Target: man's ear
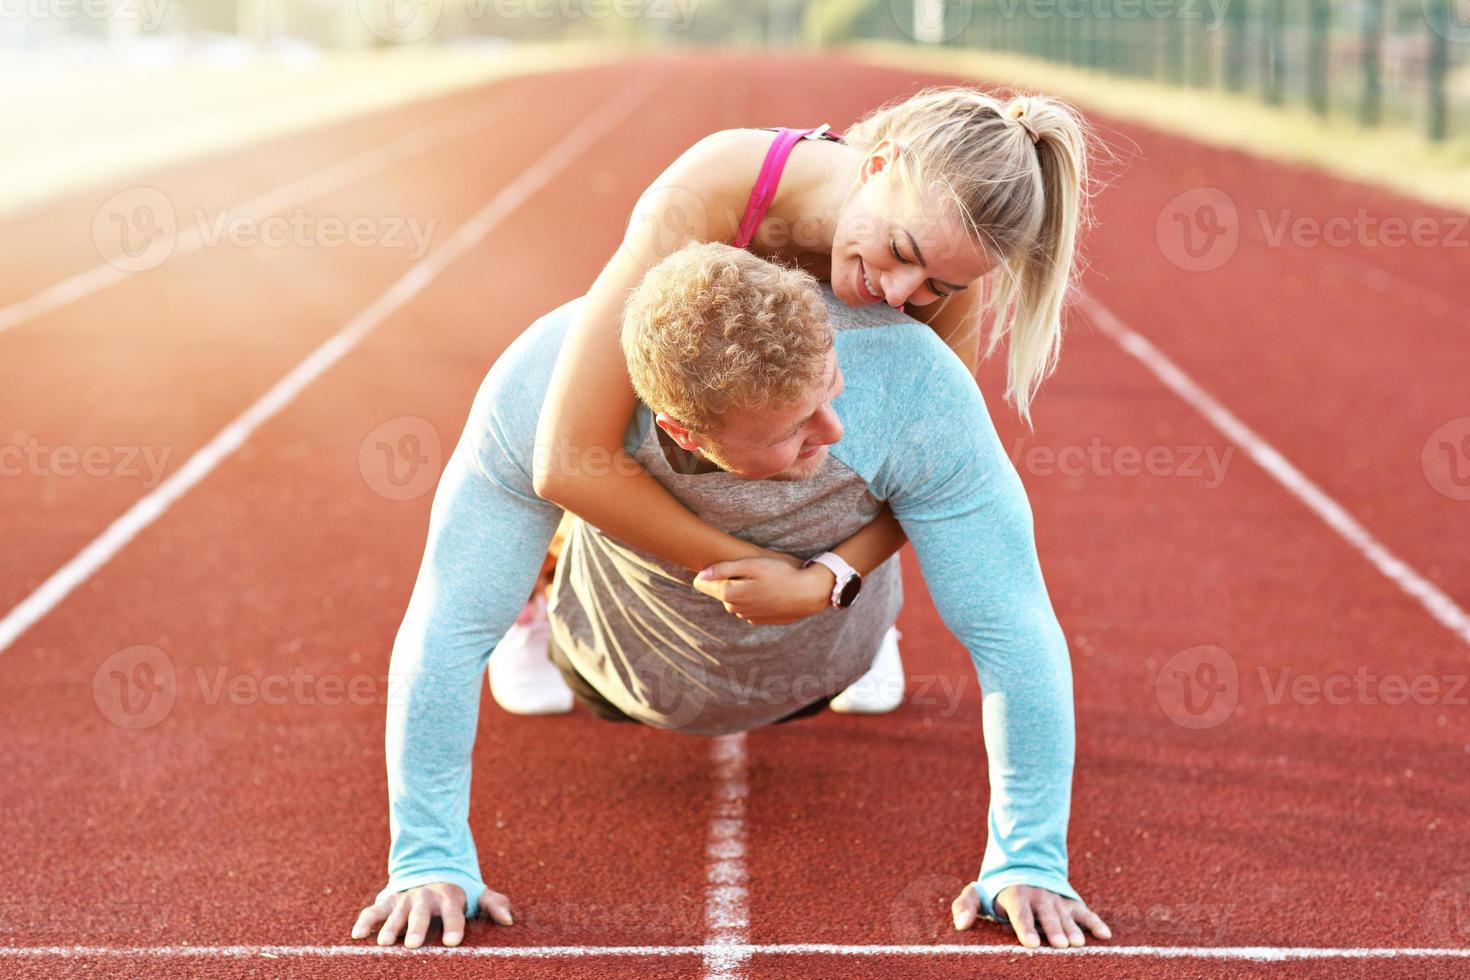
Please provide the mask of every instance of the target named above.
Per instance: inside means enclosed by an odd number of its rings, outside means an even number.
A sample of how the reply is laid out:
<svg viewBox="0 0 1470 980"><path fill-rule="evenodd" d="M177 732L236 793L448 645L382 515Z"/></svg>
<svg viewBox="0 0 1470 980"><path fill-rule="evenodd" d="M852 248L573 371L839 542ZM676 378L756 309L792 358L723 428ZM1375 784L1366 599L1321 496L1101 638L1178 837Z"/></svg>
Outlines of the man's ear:
<svg viewBox="0 0 1470 980"><path fill-rule="evenodd" d="M901 149L899 145L891 140L886 139L881 141L872 148L864 160L860 172L860 181L865 183L871 178L880 174L894 166L899 156Z"/></svg>
<svg viewBox="0 0 1470 980"><path fill-rule="evenodd" d="M660 412L655 415L655 422L680 448L690 452L698 452L700 447L697 436L686 426L667 413Z"/></svg>

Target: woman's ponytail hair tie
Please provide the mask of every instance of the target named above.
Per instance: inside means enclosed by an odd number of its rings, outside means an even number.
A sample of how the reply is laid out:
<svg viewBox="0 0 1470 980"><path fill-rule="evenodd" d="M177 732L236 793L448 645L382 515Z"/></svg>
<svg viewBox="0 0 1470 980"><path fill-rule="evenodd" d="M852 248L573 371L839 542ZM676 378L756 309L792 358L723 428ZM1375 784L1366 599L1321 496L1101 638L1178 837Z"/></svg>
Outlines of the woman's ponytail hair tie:
<svg viewBox="0 0 1470 980"><path fill-rule="evenodd" d="M1027 134L1034 145L1040 143L1040 135L1025 113L1025 103L1017 99L1011 103L1006 110L1006 117L1017 123Z"/></svg>

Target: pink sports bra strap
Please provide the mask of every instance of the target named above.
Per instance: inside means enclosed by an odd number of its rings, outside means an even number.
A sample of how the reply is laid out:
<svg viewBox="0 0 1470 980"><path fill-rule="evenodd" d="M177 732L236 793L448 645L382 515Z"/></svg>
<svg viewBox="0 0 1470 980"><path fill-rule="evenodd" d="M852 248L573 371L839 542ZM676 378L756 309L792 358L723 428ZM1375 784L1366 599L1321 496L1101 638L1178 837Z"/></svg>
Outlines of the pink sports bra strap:
<svg viewBox="0 0 1470 980"><path fill-rule="evenodd" d="M768 151L753 187L733 245L745 249L753 239L774 198L788 157L796 143L805 138L825 138L840 139L840 134L832 133L827 125L810 129L780 128Z"/></svg>

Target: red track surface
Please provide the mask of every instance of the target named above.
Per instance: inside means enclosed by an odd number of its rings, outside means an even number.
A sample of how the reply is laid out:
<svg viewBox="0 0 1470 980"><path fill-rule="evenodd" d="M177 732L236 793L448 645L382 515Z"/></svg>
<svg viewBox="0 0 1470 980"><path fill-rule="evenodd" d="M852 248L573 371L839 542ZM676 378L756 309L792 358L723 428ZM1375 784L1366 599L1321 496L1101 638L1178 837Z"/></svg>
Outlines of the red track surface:
<svg viewBox="0 0 1470 980"><path fill-rule="evenodd" d="M611 251L636 193L672 157L704 132L735 125L841 123L930 79L827 60L699 57L653 63L658 93L386 322L0 657L4 803L0 946L344 945L358 908L382 885L387 839L381 704L209 702L217 677L363 676L375 698L423 544L429 496L395 502L374 491L358 466L363 437L389 419L420 417L450 446L484 370L537 315L582 291ZM1272 700L1257 672L1432 675L1444 692L1470 670L1466 647L1238 450L1217 486L1205 476L1062 475L1028 463L1024 448L1105 447L1228 450L1226 439L1105 336L1076 321L1059 375L1048 384L1018 463L1032 499L1044 568L1074 655L1079 734L1071 842L1074 884L1113 923L1116 945L1426 947L1470 944L1469 723L1465 703L1312 705ZM1272 247L1255 215L1455 216L1375 191L1100 119L1111 142L1140 148L1100 198L1087 287L1461 606L1470 601L1470 505L1435 492L1420 463L1424 441L1444 421L1468 415L1465 250ZM981 860L985 790L975 678L911 570L903 628L912 702L885 719L824 717L749 735L750 943L1014 944L994 925L959 937L946 924L948 902ZM217 247L186 255L0 334L0 376L7 444L167 449L170 472L410 267L403 249ZM708 742L588 718L512 719L486 699L475 760L474 824L489 882L513 898L517 928L471 925L467 945L688 945L703 942L704 842L713 796ZM591 110L648 66L625 65L505 82L106 186L5 224L0 307L97 265L91 227L98 204L128 185L159 187L182 215L229 206L438 119L492 115L494 123L308 202L312 215L411 215L437 221L436 246ZM146 491L142 476L61 476L32 469L0 480L0 612L20 601ZM0 960L8 976L403 976L487 969L504 976L702 977L700 958L458 961L418 958ZM1463 976L1467 960L1294 963L1049 956L1049 976ZM1156 219L1172 197L1200 186L1224 190L1243 217L1239 251L1211 273L1178 269L1156 237ZM177 669L177 701L161 725L135 732L109 722L93 697L93 677L113 653L138 644L162 648ZM1201 644L1225 648L1238 666L1240 709L1220 726L1192 731L1165 716L1154 680L1170 656ZM754 955L746 977L942 976L1037 969L1018 948L1013 957ZM998 364L980 378L1008 446L1024 435L1001 400Z"/></svg>

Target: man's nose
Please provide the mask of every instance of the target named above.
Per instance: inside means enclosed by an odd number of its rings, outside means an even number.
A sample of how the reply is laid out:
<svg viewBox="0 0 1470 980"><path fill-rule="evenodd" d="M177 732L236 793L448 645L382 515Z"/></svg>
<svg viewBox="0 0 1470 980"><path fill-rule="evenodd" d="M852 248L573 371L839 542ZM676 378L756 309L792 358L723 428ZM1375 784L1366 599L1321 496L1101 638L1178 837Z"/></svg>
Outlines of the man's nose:
<svg viewBox="0 0 1470 980"><path fill-rule="evenodd" d="M819 414L820 428L818 432L821 443L827 445L834 444L840 441L844 433L843 423L840 418L830 405L822 407Z"/></svg>

